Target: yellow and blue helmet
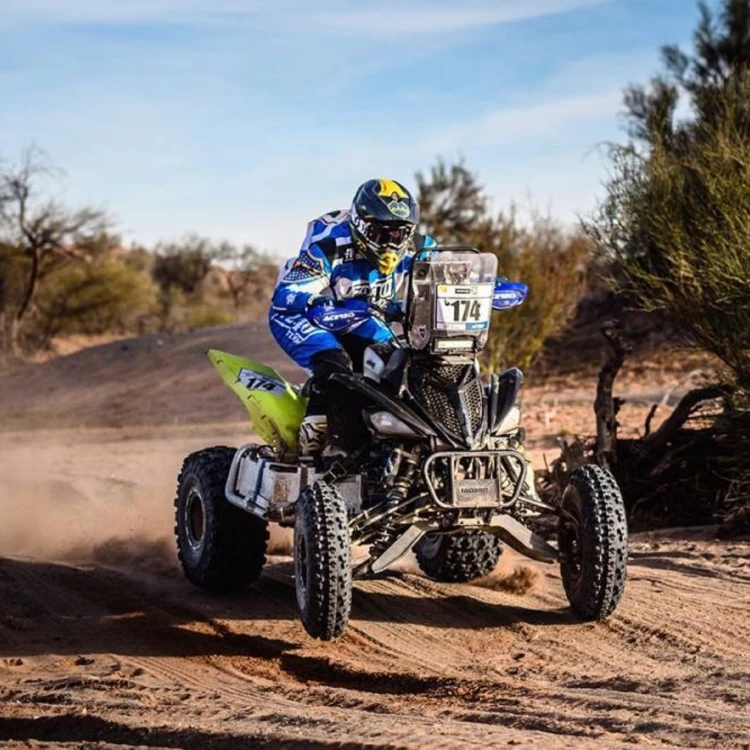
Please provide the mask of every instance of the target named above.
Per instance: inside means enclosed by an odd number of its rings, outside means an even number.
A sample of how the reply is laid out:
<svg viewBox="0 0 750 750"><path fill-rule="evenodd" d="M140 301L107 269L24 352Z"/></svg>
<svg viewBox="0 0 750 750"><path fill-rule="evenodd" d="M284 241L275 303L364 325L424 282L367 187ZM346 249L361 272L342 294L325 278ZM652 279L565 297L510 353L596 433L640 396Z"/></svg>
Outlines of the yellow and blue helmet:
<svg viewBox="0 0 750 750"><path fill-rule="evenodd" d="M381 179L372 179L362 184L355 194L350 212L350 221L352 238L360 254L369 261L374 268L387 275L394 272L399 262L404 255L414 235L419 219L419 208L416 200L403 185L393 180Z"/></svg>

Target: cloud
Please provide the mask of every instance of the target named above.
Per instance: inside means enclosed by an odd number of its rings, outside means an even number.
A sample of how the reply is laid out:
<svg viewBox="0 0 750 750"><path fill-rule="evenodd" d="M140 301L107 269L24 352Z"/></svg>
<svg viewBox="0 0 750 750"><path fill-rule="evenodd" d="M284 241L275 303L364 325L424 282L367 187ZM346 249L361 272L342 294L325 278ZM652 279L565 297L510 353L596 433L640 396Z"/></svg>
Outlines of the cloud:
<svg viewBox="0 0 750 750"><path fill-rule="evenodd" d="M569 217L593 193L600 171L594 160L580 164L584 153L598 141L613 137L622 83L637 55L622 51L615 64L604 55L576 60L554 50L554 39L534 53L531 67L515 52L538 33L534 25L495 29L497 37L513 37L513 50L487 36L488 56L480 65L506 66L473 87L478 57L463 47L471 30L594 6L601 0L406 0L264 0L1 0L0 25L23 18L24 33L0 34L0 86L9 105L0 117L0 139L6 156L35 139L69 172L68 199L73 203L106 203L119 215L126 238L150 241L191 229L288 253L298 246L308 218L348 202L356 184L375 175L389 175L413 185L414 171L427 169L439 153L450 159L462 153L502 204L528 189L544 203L556 196L554 214ZM393 77L393 97L373 97L369 81L392 67L409 73ZM127 25L188 22L190 33L156 33ZM564 18L539 27L554 27L564 36ZM586 55L586 45L575 40L577 54ZM88 23L93 31L71 28ZM34 24L48 25L39 35ZM394 27L404 32L392 40ZM430 55L444 63L434 67Z"/></svg>
<svg viewBox="0 0 750 750"><path fill-rule="evenodd" d="M605 3L610 0L494 0L494 2L474 2L424 3L386 2L378 3L378 7L359 10L343 10L314 14L313 19L321 30L346 31L369 36L383 36L448 33L488 26L511 23L549 15L558 14Z"/></svg>
<svg viewBox="0 0 750 750"><path fill-rule="evenodd" d="M269 4L261 0L119 0L104 2L93 0L67 0L63 2L56 0L6 0L3 4L4 21L13 20L35 24L74 23L141 22L166 20L194 15L201 15L229 13L252 13Z"/></svg>
<svg viewBox="0 0 750 750"><path fill-rule="evenodd" d="M468 2L453 0L382 0L365 8L353 0L191 0L117 0L106 2L99 0L5 0L0 26L20 25L159 23L202 21L229 16L235 19L245 16L280 28L313 29L317 32L345 32L376 37L447 33L513 22L575 10L605 3L612 0L475 0Z"/></svg>
<svg viewBox="0 0 750 750"><path fill-rule="evenodd" d="M488 146L506 144L522 139L535 139L558 134L576 124L594 119L608 118L613 119L622 99L619 89L601 93L584 94L525 106L519 106L496 110L476 119L445 127L421 140L420 149L434 153L462 150L467 147Z"/></svg>

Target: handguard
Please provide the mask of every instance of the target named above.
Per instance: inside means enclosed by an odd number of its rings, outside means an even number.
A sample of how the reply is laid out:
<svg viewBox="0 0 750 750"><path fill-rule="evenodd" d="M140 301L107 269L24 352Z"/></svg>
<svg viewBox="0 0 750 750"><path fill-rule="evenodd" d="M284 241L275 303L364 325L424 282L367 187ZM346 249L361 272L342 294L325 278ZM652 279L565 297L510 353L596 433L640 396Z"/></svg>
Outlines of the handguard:
<svg viewBox="0 0 750 750"><path fill-rule="evenodd" d="M373 316L377 310L370 303L365 300L355 298L343 300L334 300L330 298L315 298L306 313L308 320L314 325L324 330L334 333L346 333Z"/></svg>
<svg viewBox="0 0 750 750"><path fill-rule="evenodd" d="M498 277L493 293L492 309L499 311L508 309L522 304L528 293L528 286L522 283L509 281L503 277Z"/></svg>

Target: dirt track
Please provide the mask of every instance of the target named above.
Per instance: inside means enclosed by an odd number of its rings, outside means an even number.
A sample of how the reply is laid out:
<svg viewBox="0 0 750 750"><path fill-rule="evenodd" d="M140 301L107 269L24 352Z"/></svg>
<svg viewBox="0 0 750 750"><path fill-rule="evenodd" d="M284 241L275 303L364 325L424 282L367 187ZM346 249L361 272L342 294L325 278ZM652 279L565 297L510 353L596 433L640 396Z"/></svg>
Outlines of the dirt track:
<svg viewBox="0 0 750 750"><path fill-rule="evenodd" d="M390 578L356 584L353 618L344 639L325 645L307 638L296 618L290 563L282 554L272 557L261 583L240 595L213 598L189 587L176 572L170 538L172 479L183 454L207 443L238 442L243 436L238 428L190 430L50 432L0 436L3 491L0 502L0 688L0 739L25 741L24 746L117 746L208 748L325 746L464 747L509 744L578 747L594 742L747 747L750 743L750 657L747 634L750 599L750 542L702 541L695 532L634 540L631 548L630 579L623 605L609 622L594 625L574 623L567 612L556 570L507 557L484 587L435 584L423 578L408 564Z"/></svg>

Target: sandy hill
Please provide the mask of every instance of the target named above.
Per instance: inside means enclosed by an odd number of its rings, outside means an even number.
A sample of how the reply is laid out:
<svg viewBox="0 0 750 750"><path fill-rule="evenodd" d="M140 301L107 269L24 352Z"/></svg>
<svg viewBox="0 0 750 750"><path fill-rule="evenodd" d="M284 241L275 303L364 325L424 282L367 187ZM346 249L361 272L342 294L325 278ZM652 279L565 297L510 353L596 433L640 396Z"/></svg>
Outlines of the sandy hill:
<svg viewBox="0 0 750 750"><path fill-rule="evenodd" d="M217 348L269 364L293 382L302 382L306 375L290 361L271 337L265 320L171 335L162 334L122 340L91 347L39 364L31 365L0 375L0 431L76 427L117 427L239 422L246 420L246 410L220 380L204 353L209 348ZM531 435L548 437L565 433L588 434L593 430L592 408L597 373L601 359L601 316L589 315L549 344L543 362L529 376L524 387L524 421ZM640 337L640 354L629 357L618 379L618 392L633 402L619 415L629 431L641 429L650 405L659 402L671 404L692 382L691 378L709 365L705 355L664 350L660 356L652 358L664 334L649 323ZM638 345L638 327L630 322L627 328L628 338ZM659 418L669 413L662 409Z"/></svg>
<svg viewBox="0 0 750 750"><path fill-rule="evenodd" d="M277 368L284 375L298 383L305 375L286 357L273 340L264 321L219 327L175 335L161 334L117 341L94 347L38 365L31 365L0 376L0 430L28 428L94 426L120 426L175 423L239 421L245 418L245 409L221 381L205 355L206 348L217 348L258 360Z"/></svg>

